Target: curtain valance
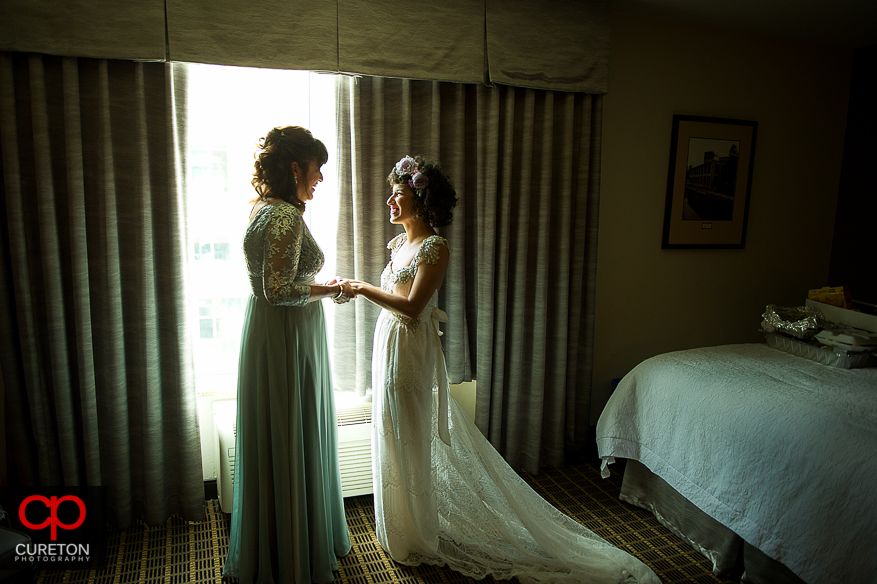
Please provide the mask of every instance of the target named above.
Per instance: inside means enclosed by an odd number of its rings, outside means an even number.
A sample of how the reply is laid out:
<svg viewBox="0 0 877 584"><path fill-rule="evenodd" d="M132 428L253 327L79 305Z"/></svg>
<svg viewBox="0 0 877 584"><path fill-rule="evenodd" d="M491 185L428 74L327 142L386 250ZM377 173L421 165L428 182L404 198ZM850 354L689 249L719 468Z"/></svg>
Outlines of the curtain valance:
<svg viewBox="0 0 877 584"><path fill-rule="evenodd" d="M426 0L332 0L320 2L301 0L147 0L133 3L116 0L4 0L0 6L0 50L35 52L66 56L208 63L225 65L329 71L375 76L469 83L496 83L532 88L605 94L608 88L609 0L582 0L576 3L523 0L446 0L437 3Z"/></svg>
<svg viewBox="0 0 877 584"><path fill-rule="evenodd" d="M41 53L50 55L134 60L163 61L166 57L164 0L142 0L134 3L115 0L4 0L0 4L0 50L7 51Z"/></svg>

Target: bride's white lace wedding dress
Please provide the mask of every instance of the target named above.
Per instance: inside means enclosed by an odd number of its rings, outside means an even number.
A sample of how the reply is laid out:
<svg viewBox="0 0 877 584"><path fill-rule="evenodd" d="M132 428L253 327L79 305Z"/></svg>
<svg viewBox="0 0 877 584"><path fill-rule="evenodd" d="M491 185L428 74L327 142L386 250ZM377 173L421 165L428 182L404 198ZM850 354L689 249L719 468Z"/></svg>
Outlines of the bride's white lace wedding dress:
<svg viewBox="0 0 877 584"><path fill-rule="evenodd" d="M418 319L410 319L383 309L376 325L373 358L373 476L377 536L382 546L396 562L411 565L423 563L443 565L477 579L491 573L496 579L518 578L521 583L660 583L652 570L633 556L613 546L553 507L538 495L504 461L448 393L445 363L439 339L439 323L448 319L435 305L435 294ZM436 264L440 246L447 246L447 241L437 235L426 239L409 266L393 270L392 259L405 240L405 233L390 241L391 258L380 279L384 291L409 291L420 262Z"/></svg>

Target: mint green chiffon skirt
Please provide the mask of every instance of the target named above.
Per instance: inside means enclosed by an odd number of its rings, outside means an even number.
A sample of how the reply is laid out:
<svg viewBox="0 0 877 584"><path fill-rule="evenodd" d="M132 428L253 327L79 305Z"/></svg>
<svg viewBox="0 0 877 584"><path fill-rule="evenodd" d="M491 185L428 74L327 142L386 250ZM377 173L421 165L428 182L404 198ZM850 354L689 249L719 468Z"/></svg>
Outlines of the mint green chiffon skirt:
<svg viewBox="0 0 877 584"><path fill-rule="evenodd" d="M323 308L319 301L301 307L272 306L265 299L251 296L246 308L241 344L237 405L236 465L228 556L223 575L238 577L242 583L306 584L331 582L337 567L337 557L345 555L352 549L343 506L337 447L337 430Z"/></svg>

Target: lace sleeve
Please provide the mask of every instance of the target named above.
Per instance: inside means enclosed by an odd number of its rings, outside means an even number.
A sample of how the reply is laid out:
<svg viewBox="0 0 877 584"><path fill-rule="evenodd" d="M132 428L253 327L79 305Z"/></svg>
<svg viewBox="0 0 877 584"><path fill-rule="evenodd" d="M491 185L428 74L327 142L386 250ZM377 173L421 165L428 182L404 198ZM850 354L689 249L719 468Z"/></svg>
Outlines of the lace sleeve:
<svg viewBox="0 0 877 584"><path fill-rule="evenodd" d="M433 235L428 238L422 243L417 255L417 260L412 264L416 265L422 262L427 264L434 265L440 260L440 250L442 246L448 249L448 243L446 239L437 235Z"/></svg>
<svg viewBox="0 0 877 584"><path fill-rule="evenodd" d="M283 205L272 217L266 227L265 238L263 283L265 296L271 305L302 306L308 302L310 294L310 286L305 284L296 284L294 280L298 272L304 229L304 223L299 211L291 205Z"/></svg>

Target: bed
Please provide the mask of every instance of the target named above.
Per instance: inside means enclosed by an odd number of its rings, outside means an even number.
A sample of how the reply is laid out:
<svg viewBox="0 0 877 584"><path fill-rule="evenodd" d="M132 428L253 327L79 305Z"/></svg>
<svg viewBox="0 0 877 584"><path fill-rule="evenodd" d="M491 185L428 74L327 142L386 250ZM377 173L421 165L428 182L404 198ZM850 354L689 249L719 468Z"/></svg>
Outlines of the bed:
<svg viewBox="0 0 877 584"><path fill-rule="evenodd" d="M672 352L643 361L621 380L598 420L596 439L605 477L618 458L626 461L621 499L650 510L667 526L713 561L715 574L749 583L805 582L809 584L877 583L877 368L845 369L830 367L759 344L740 344Z"/></svg>

